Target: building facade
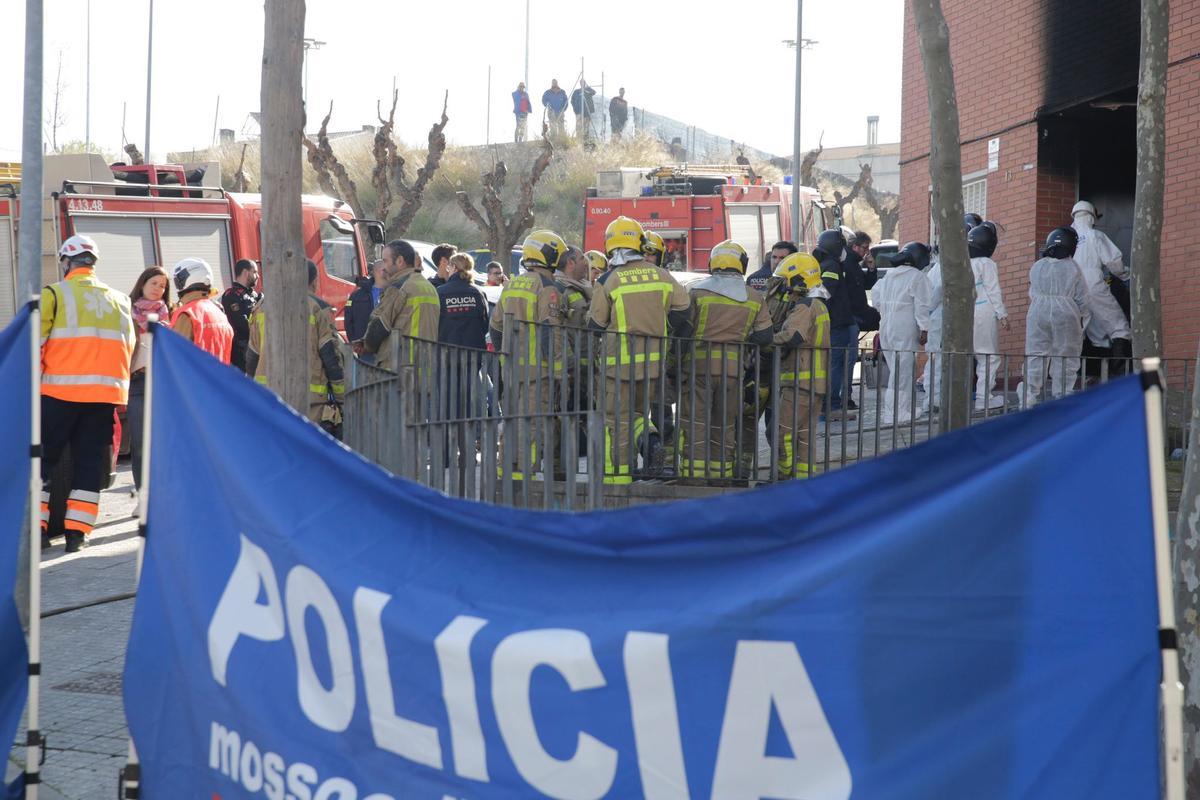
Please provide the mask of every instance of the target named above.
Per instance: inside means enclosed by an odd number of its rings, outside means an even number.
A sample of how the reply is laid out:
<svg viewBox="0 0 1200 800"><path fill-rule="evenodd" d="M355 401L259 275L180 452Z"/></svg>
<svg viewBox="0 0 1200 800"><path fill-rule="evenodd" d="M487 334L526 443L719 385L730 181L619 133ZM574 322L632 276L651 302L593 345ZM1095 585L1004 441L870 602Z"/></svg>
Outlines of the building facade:
<svg viewBox="0 0 1200 800"><path fill-rule="evenodd" d="M1140 4L1134 0L1012 0L1000 6L980 0L942 0L949 31L959 110L965 207L999 223L1001 244L995 255L1013 327L1001 340L1005 353L1023 353L1025 310L1028 304L1028 272L1050 230L1070 223L1070 209L1079 198L1093 202L1103 216L1096 225L1113 239L1129 264L1136 168L1136 102L1140 37ZM1171 10L1167 97L1166 186L1162 232L1162 285L1166 357L1195 359L1200 330L1200 288L1191 275L1191 232L1197 227L1196 195L1200 190L1200 0L1173 0ZM906 9L903 75L903 130L900 160L901 198L900 237L904 240L937 238L931 224L929 161L929 113L923 69L911 7Z"/></svg>

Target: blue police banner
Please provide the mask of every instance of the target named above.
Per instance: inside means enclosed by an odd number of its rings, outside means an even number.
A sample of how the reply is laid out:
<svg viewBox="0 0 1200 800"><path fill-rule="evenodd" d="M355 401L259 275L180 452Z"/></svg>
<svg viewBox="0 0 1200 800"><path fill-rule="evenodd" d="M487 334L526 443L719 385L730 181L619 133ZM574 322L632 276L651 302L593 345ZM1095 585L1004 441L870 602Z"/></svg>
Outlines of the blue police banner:
<svg viewBox="0 0 1200 800"><path fill-rule="evenodd" d="M819 478L701 500L595 513L530 512L451 499L392 477L340 446L262 389L171 334L155 333L152 456L147 547L125 672L126 713L141 761L144 796L313 800L548 798L804 798L1151 798L1159 795L1158 626L1144 402L1134 377ZM1120 465L1121 492L1106 491L1096 465Z"/></svg>
<svg viewBox="0 0 1200 800"><path fill-rule="evenodd" d="M31 350L31 312L27 306L19 311L7 327L0 331L0 383L6 390L0 394L0 476L5 477L0 483L0 655L0 741L13 743L27 695L27 648L16 607L14 594L18 570L27 568L25 564L18 564L18 550L21 538L28 533L28 508L30 484L30 450L32 427L30 400L32 375Z"/></svg>

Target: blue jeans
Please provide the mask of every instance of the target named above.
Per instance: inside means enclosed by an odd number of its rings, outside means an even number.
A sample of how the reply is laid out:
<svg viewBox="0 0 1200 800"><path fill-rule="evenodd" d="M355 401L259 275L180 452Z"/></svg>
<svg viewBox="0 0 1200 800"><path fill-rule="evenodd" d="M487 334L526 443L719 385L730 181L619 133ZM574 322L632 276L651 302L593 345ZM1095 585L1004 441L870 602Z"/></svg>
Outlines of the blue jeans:
<svg viewBox="0 0 1200 800"><path fill-rule="evenodd" d="M831 328L831 361L828 392L828 407L835 410L841 408L843 403L843 389L847 400L851 397L849 385L853 372L853 366L857 358L857 345L858 325L850 325Z"/></svg>

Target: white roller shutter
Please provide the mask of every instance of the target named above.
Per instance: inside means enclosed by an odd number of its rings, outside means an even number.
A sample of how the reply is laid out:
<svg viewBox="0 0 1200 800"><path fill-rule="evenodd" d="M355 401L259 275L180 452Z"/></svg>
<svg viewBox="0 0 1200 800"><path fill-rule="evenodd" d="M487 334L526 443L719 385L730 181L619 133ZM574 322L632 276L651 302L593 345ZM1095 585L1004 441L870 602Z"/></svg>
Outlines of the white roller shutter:
<svg viewBox="0 0 1200 800"><path fill-rule="evenodd" d="M763 256L762 245L759 223L759 208L755 206L746 206L728 205L730 238L742 246L748 254L750 264L755 265L761 264Z"/></svg>
<svg viewBox="0 0 1200 800"><path fill-rule="evenodd" d="M15 275L15 262L11 227L9 218L0 218L0 328L8 325L14 315L16 305L15 288L16 284Z"/></svg>
<svg viewBox="0 0 1200 800"><path fill-rule="evenodd" d="M147 218L111 217L79 215L73 217L75 232L89 236L96 241L99 251L99 260L96 270L97 278L117 291L130 292L145 267L156 264L154 241L151 221Z"/></svg>
<svg viewBox="0 0 1200 800"><path fill-rule="evenodd" d="M215 288L224 289L231 281L231 267L226 218L160 218L157 222L160 248L164 267L169 271L180 260L191 257L203 258L214 270Z"/></svg>
<svg viewBox="0 0 1200 800"><path fill-rule="evenodd" d="M771 206L763 206L761 210L762 216L763 243L764 251L776 242L781 240L779 208ZM760 257L759 262L763 261Z"/></svg>

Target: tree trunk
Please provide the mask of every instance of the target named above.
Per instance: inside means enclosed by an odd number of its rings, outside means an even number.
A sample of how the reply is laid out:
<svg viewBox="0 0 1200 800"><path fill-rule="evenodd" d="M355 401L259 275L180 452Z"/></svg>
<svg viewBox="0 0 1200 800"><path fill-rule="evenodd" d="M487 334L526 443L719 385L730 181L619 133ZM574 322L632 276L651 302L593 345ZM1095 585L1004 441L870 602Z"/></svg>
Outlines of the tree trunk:
<svg viewBox="0 0 1200 800"><path fill-rule="evenodd" d="M305 11L305 0L266 0L261 104L262 116L263 275L266 307L266 351L269 385L286 403L301 413L307 412L307 271L303 246L301 207L301 160L304 118L302 106L301 75Z"/></svg>
<svg viewBox="0 0 1200 800"><path fill-rule="evenodd" d="M926 81L930 120L930 173L933 189L932 206L939 233L940 259L943 283L943 326L941 395L940 400L942 430L964 428L969 422L972 366L974 287L962 225L964 214L963 206L959 119L948 30L939 0L912 0Z"/></svg>
<svg viewBox="0 0 1200 800"><path fill-rule="evenodd" d="M1181 681L1185 687L1183 729L1183 758L1188 798L1200 796L1200 699L1195 681L1200 681L1200 619L1197 614L1200 603L1200 579L1197 568L1200 558L1200 358L1198 356L1192 398L1189 436L1183 485L1173 539L1174 548L1173 561Z"/></svg>
<svg viewBox="0 0 1200 800"><path fill-rule="evenodd" d="M1132 343L1134 358L1161 357L1163 350L1163 334L1160 277L1160 234L1163 217L1166 82L1167 78L1169 0L1142 0L1139 87L1137 110L1137 165L1131 257L1132 281Z"/></svg>

